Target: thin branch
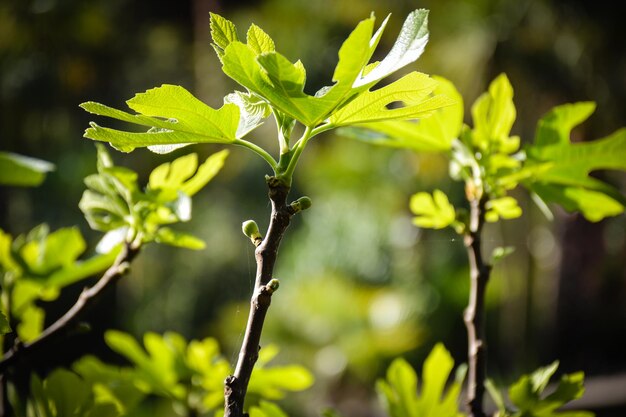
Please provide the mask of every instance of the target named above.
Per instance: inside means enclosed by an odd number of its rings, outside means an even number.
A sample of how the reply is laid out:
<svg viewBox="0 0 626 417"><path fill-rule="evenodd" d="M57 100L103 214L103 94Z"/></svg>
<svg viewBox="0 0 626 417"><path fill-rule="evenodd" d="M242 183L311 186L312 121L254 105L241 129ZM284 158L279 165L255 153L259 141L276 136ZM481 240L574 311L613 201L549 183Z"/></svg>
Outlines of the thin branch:
<svg viewBox="0 0 626 417"><path fill-rule="evenodd" d="M94 304L107 289L111 287L128 271L130 263L139 252L139 248L131 245L127 244L122 249L112 266L108 268L95 285L90 288L85 288L74 305L60 318L55 322L44 330L36 339L28 343L23 343L18 340L4 355L0 361L0 374L4 374L6 370L20 359L34 354L55 338L61 335L70 329L71 325L77 321L87 308Z"/></svg>
<svg viewBox="0 0 626 417"><path fill-rule="evenodd" d="M274 177L268 177L269 197L272 206L270 223L267 234L263 240L257 240L254 244L258 244L255 253L257 267L254 293L251 298L251 306L243 342L240 351L234 375L229 376L225 381L225 417L244 417L243 407L249 381L258 356L261 335L265 317L270 305L273 292L277 289L278 282L273 279L273 272L279 246L285 231L289 225L291 217L296 213L295 209L286 203L289 187L284 181Z"/></svg>
<svg viewBox="0 0 626 417"><path fill-rule="evenodd" d="M484 221L486 199L484 195L481 199L471 199L470 204L470 226L464 240L468 255L470 266L470 293L468 305L464 315L468 336L468 362L469 366L468 375L467 405L470 413L468 417L485 417L483 402L485 390L487 351L485 336L485 307L484 303L486 288L490 276L491 268L483 259L481 247L481 234Z"/></svg>

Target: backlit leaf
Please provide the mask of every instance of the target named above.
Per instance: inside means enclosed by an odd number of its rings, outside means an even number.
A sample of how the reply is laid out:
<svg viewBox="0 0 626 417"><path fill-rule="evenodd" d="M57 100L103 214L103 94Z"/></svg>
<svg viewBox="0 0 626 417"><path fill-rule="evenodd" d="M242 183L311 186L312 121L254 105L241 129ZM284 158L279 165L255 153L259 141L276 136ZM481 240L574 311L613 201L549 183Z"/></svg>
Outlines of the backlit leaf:
<svg viewBox="0 0 626 417"><path fill-rule="evenodd" d="M343 135L373 144L397 148L403 148L421 152L444 152L450 150L453 140L458 137L463 121L463 99L452 83L440 77L433 76L431 79L438 82L432 94L447 96L453 103L436 110L429 116L415 121L408 121L396 120L362 124L357 127L342 128L338 131Z"/></svg>
<svg viewBox="0 0 626 417"><path fill-rule="evenodd" d="M414 224L420 227L439 229L444 228L454 223L456 216L454 207L450 204L446 194L439 190L435 190L432 195L425 192L418 193L412 196L410 202L410 209L416 216L413 220Z"/></svg>
<svg viewBox="0 0 626 417"><path fill-rule="evenodd" d="M435 110L452 104L452 100L442 95L430 96L436 86L436 82L424 74L412 72L391 84L376 90L364 92L349 103L334 113L329 119L331 123L338 126L383 121L398 119L402 120L415 119L429 115ZM388 108L389 105L396 102L401 102L406 105L395 108Z"/></svg>
<svg viewBox="0 0 626 417"><path fill-rule="evenodd" d="M199 143L230 143L235 140L239 118L239 108L232 104L227 104L216 110L204 104L181 86L164 85L139 94L127 101L129 107L140 114L134 115L93 102L82 103L81 107L87 111L97 115L106 116L152 128L146 132L140 133L127 132L101 127L94 123L85 131L85 137L95 140L107 142L118 149L127 152L139 147L154 145L165 145Z"/></svg>
<svg viewBox="0 0 626 417"><path fill-rule="evenodd" d="M34 158L7 152L0 152L0 185L23 186L38 186L43 182L47 173L54 170L55 166L49 162Z"/></svg>

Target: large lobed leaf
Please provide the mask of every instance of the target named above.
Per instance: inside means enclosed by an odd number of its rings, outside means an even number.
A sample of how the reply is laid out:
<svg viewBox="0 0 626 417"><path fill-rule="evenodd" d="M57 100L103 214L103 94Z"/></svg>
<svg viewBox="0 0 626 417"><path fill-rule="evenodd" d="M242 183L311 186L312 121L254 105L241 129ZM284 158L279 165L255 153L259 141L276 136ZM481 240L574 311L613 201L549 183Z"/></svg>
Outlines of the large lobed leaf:
<svg viewBox="0 0 626 417"><path fill-rule="evenodd" d="M95 140L108 142L118 150L129 152L138 147L180 144L203 143L231 143L236 140L239 121L239 108L235 104L227 103L217 110L207 106L182 87L173 85L163 85L139 94L127 101L128 106L137 112L135 115L94 102L87 102L80 105L84 110L97 115L105 116L151 128L146 132L134 133L102 127L94 123L85 132L85 137ZM155 151L170 151L171 147L162 148L156 147Z"/></svg>
<svg viewBox="0 0 626 417"><path fill-rule="evenodd" d="M569 138L571 130L590 116L595 108L594 103L582 102L557 106L539 121L536 133L534 144L527 149L528 163L531 166L542 164L546 167L524 182L545 201L558 203L569 211L580 211L589 221L599 221L606 217L623 213L626 202L624 198L614 187L588 175L592 172L604 169L626 171L626 129L621 129L602 139L589 142L572 143Z"/></svg>

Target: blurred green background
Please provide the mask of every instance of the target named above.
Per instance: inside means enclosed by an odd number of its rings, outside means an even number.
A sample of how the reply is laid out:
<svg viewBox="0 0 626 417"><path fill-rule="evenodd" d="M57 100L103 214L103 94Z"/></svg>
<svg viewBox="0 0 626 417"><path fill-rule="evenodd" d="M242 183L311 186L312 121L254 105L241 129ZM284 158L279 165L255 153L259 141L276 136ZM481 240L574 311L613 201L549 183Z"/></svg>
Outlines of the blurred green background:
<svg viewBox="0 0 626 417"><path fill-rule="evenodd" d="M597 114L574 132L576 141L602 138L626 123L626 27L613 2L601 1L481 0L477 1L271 0L260 1L3 0L0 4L0 149L42 158L57 165L40 189L0 188L0 227L16 236L45 221L52 229L78 224L93 248L100 235L89 230L77 206L84 187L81 178L95 171L95 146L81 136L92 117L77 107L87 99L118 107L135 93L164 83L181 84L210 105L221 106L222 97L236 87L222 73L210 44L208 12L217 12L237 23L241 36L253 21L274 37L278 50L293 60L300 58L307 69L309 94L330 82L339 47L356 23L374 11L379 20L394 13L377 52L382 55L391 45L407 13L416 8L430 8L430 44L413 69L450 78L464 95L467 108L495 75L506 71L515 89L518 118L513 132L530 141L537 119L555 104L586 100L598 102ZM317 384L308 392L294 395L285 407L296 415L316 415L326 406L337 407L349 416L380 416L372 386L394 356L402 355L418 367L435 342L443 341L460 363L465 359L465 332L461 315L467 299L467 268L463 245L452 231L420 231L412 225L407 203L411 193L441 188L461 205L463 189L447 179L447 162L443 157L377 148L327 134L310 144L296 173L293 196L310 195L314 206L294 221L284 241L277 266L282 287L272 303L263 342L281 345L280 361L304 363L316 374ZM558 358L563 372L584 369L590 381L583 405L597 410L597 416L624 416L625 394L607 395L603 384L626 386L626 219L622 216L595 224L557 210L555 222L548 222L523 192L518 193L524 217L487 230L486 246L513 245L518 250L495 269L488 300L488 333L491 375L500 383L510 383L516 376ZM264 230L269 212L263 175L268 173L263 161L243 149L234 149L223 172L196 198L193 220L185 226L206 240L208 248L200 253L150 246L133 266L132 274L91 315L95 330L66 342L36 366L43 370L70 363L89 350L116 361L103 344L101 333L104 328L119 328L139 336L147 331L175 330L190 338L217 337L232 364L242 337L254 275L253 247L239 230L242 221L253 217ZM130 166L144 175L157 165L192 150L206 156L220 148L216 146L195 146L171 155L155 155L146 150L114 155L117 164ZM82 288L78 285L48 307L49 322L66 310ZM256 133L255 140L274 146L272 121ZM597 174L626 191L626 177L605 173Z"/></svg>

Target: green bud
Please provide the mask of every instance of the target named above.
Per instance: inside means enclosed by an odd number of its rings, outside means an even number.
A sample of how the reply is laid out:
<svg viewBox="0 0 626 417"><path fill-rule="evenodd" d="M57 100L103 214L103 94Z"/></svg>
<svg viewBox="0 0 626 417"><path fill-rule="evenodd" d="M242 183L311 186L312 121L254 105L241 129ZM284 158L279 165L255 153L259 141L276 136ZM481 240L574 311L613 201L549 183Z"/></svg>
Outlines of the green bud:
<svg viewBox="0 0 626 417"><path fill-rule="evenodd" d="M273 280L272 278L266 286L270 292L270 293L274 293L279 287L279 280L274 278Z"/></svg>
<svg viewBox="0 0 626 417"><path fill-rule="evenodd" d="M250 238L253 243L257 240L261 240L263 238L262 237L259 231L258 226L254 220L248 220L242 223L242 232L249 238Z"/></svg>
<svg viewBox="0 0 626 417"><path fill-rule="evenodd" d="M295 201L290 204L291 208L297 213L297 212L305 210L311 207L312 203L311 199L307 196L304 196L299 198Z"/></svg>

